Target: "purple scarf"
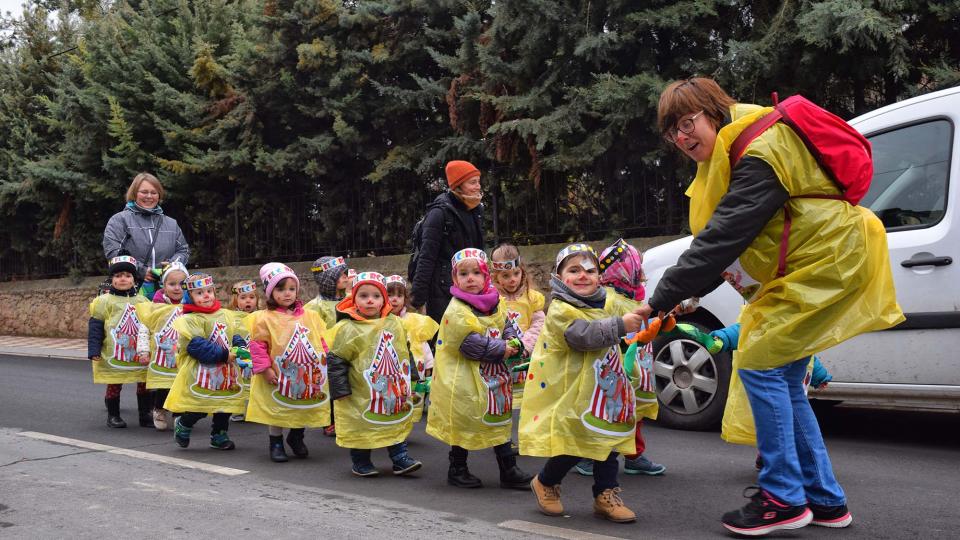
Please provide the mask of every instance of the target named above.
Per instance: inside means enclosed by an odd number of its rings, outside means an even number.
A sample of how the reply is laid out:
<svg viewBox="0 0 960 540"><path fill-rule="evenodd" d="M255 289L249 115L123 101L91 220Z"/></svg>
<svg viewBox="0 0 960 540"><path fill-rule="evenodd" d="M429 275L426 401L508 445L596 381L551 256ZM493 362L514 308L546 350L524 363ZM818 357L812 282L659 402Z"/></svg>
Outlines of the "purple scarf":
<svg viewBox="0 0 960 540"><path fill-rule="evenodd" d="M499 301L499 293L494 287L488 287L487 292L476 294L466 292L453 285L450 288L450 293L456 298L460 299L479 311L485 314L491 314L496 308Z"/></svg>

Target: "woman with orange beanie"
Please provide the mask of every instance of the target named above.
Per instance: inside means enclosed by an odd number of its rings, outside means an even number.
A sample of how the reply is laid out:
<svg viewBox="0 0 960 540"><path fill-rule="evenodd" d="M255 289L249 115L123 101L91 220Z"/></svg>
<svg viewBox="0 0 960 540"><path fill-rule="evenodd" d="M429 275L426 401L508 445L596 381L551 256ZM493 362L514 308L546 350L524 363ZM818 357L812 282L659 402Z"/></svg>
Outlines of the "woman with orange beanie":
<svg viewBox="0 0 960 540"><path fill-rule="evenodd" d="M411 305L418 310L425 306L427 315L439 322L451 298L451 272L450 261L454 253L466 248L484 249L482 213L480 171L468 161L449 161L445 168L448 189L429 204L421 226L419 249L410 269L409 280L412 284Z"/></svg>

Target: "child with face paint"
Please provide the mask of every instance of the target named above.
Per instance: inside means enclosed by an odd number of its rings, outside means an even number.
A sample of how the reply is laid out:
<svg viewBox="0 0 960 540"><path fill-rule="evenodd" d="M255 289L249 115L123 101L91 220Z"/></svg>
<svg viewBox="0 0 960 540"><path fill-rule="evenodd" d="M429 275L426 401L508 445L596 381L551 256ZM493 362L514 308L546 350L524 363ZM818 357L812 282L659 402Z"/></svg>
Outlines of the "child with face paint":
<svg viewBox="0 0 960 540"><path fill-rule="evenodd" d="M642 256L636 248L619 238L615 243L604 250L599 258L600 280L607 291L606 312L621 316L634 311L641 306L645 296L644 284L646 280L642 268ZM629 367L628 375L633 383L636 397L636 409L637 421L635 435L636 453L624 455L624 473L631 475L662 475L667 467L651 461L643 455L646 445L642 433L643 418L657 419L658 405L653 382L652 370L653 348L652 343L637 343L636 347L628 348L621 342L621 350L625 349L633 355L630 362L625 362ZM593 460L584 459L574 468L578 473L588 476L592 475Z"/></svg>
<svg viewBox="0 0 960 540"><path fill-rule="evenodd" d="M216 289L212 276L195 272L184 281L183 315L172 324L179 336L177 351L178 371L164 405L165 409L182 414L174 420L174 439L180 447L185 448L190 444L192 429L197 422L212 413L210 448L222 450L233 450L236 444L228 437L229 415L242 412L245 407L245 400L239 379L241 370L232 346L242 345L233 314L230 310L223 309L216 297Z"/></svg>
<svg viewBox="0 0 960 540"><path fill-rule="evenodd" d="M337 445L350 450L353 474L362 477L378 476L379 472L371 462L372 449L387 448L392 464L393 475L404 475L418 470L423 463L408 456L406 440L412 428L412 407L411 397L412 381L417 379L407 346L407 340L401 320L391 312L385 278L377 272L361 272L356 277L350 295L336 305L342 319L335 329L335 340L329 355L330 395L338 403L334 409Z"/></svg>
<svg viewBox="0 0 960 540"><path fill-rule="evenodd" d="M516 465L517 452L512 448L512 388L509 370L505 363L507 359L522 353L523 346L517 336L515 328L506 322L506 309L491 281L485 252L469 247L458 252L452 258L452 298L441 320L431 392L431 406L426 429L428 434L450 445L448 483L457 487L474 488L483 486L480 479L472 475L467 466L468 451L493 447L500 471L500 487L512 489L528 489L532 477Z"/></svg>
<svg viewBox="0 0 960 540"><path fill-rule="evenodd" d="M182 314L181 302L184 295L183 283L188 274L186 267L178 261L165 266L159 280L159 288L153 296L153 303L142 303L137 305L137 313L143 323L142 330L137 342L138 351L149 356L150 362L147 371L146 388L153 391L153 405L152 416L153 426L161 432L171 428L173 420L171 413L162 407L177 374L176 353L179 337L173 324Z"/></svg>
<svg viewBox="0 0 960 540"><path fill-rule="evenodd" d="M137 261L126 253L109 260L110 285L108 293L97 296L90 304L90 318L88 322L88 357L92 362L94 383L107 385L104 399L107 410L107 426L114 428L125 428L126 424L120 416L119 410L120 394L123 383L136 382L137 388L139 422L142 427L153 427L151 411L153 398L145 383L150 354L138 350L138 342L143 326L136 310L137 304L146 303L147 299L137 293Z"/></svg>
<svg viewBox="0 0 960 540"><path fill-rule="evenodd" d="M523 344L524 351L521 357L512 359L511 373L513 388L513 409L519 409L522 401L522 395L528 372L527 362L542 329L545 318L544 309L545 297L533 287L533 282L521 260L518 248L511 244L500 244L491 254L491 268L492 280L507 310L507 323L515 327L518 336Z"/></svg>
<svg viewBox="0 0 960 540"><path fill-rule="evenodd" d="M304 310L299 297L300 281L294 271L284 264L272 262L261 267L260 274L266 297L266 309L254 312L245 322L250 331L249 347L253 375L249 401L246 411L246 421L268 425L270 459L275 462L288 462L288 457L284 448L283 428L290 428L286 441L297 458L308 457L308 449L304 442L305 427L323 427L329 425L330 403L327 376L327 344L323 337L327 329L320 315L315 312Z"/></svg>
<svg viewBox="0 0 960 540"><path fill-rule="evenodd" d="M634 434L636 423L634 392L622 363L619 344L622 337L641 328L642 318L632 313L611 316L605 309L607 292L599 283L599 262L592 248L584 244L573 244L561 250L556 259L556 274L551 278L552 300L544 327L532 356L520 416L519 438L521 454L550 458L531 484L540 512L552 516L563 515L559 486L564 476L583 457L594 460L594 513L617 523L635 521L636 515L625 506L619 496L617 454L635 452Z"/></svg>
<svg viewBox="0 0 960 540"><path fill-rule="evenodd" d="M408 347L416 366L416 371L422 379L415 385L412 398L414 407L413 422L417 422L421 419L429 393L429 384L432 376L434 357L429 345L440 326L430 317L408 310L406 281L400 275L391 275L386 278L388 298L392 314L401 318L408 340Z"/></svg>
<svg viewBox="0 0 960 540"><path fill-rule="evenodd" d="M255 281L249 280L243 280L234 283L231 287L231 298L227 308L233 311L239 334L244 344L241 348L246 349L250 341L249 315L259 309L262 301ZM251 384L252 366L244 362L241 373L241 384L244 390L244 396L248 399ZM232 415L230 420L234 422L242 422L246 418L243 413Z"/></svg>

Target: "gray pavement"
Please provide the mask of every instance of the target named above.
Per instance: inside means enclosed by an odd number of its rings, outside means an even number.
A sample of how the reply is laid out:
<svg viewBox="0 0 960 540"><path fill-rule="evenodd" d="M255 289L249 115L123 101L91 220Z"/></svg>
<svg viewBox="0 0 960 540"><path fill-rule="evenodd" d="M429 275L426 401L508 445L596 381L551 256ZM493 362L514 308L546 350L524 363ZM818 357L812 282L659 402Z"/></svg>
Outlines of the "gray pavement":
<svg viewBox="0 0 960 540"><path fill-rule="evenodd" d="M641 516L637 524L619 526L591 516L590 480L572 473L564 482L563 500L569 517L552 519L537 513L531 493L498 489L492 451L471 453L470 467L487 485L481 490L461 490L445 485L446 447L426 435L418 423L410 440L410 453L425 464L415 477L359 479L350 475L348 453L314 430L307 433L311 457L275 465L268 460L266 428L251 424L232 424L231 435L239 447L234 452L220 452L205 447L206 420L193 431L196 442L186 451L175 446L171 433L136 427L134 385L126 385L120 402L129 429L111 430L104 425L103 388L92 383L87 361L0 356L0 428L0 471L0 521L0 536L29 537L69 536L154 537L203 532L208 535L262 536L271 529L278 536L358 534L361 539L403 530L402 536L424 531L423 537L508 537L514 533L498 525L510 521L556 527L562 530L533 529L537 535L573 536L578 532L629 538L696 538L727 537L718 520L723 512L745 504L740 490L755 482L754 448L724 444L716 433L675 431L647 425L648 456L669 466L665 477L620 477L624 500ZM781 538L960 538L960 504L955 495L960 479L960 415L865 410L837 407L823 414L822 423L837 473L849 496L855 524L846 530L807 529L776 535ZM249 471L233 477L102 451L93 451L35 441L15 433L21 429ZM521 457L521 467L536 472L543 460ZM385 451L373 453L375 461L385 473L389 462ZM279 516L291 522L277 531ZM62 454L77 454L55 459L37 459ZM27 528L44 527L45 535Z"/></svg>

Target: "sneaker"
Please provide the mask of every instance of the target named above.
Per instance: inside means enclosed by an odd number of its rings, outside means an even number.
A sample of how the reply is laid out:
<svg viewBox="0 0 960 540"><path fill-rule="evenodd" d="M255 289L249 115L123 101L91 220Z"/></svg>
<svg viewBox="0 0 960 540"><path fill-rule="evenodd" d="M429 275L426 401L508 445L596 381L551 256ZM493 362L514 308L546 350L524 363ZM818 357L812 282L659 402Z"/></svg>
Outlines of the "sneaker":
<svg viewBox="0 0 960 540"><path fill-rule="evenodd" d="M593 469L594 461L589 459L581 459L575 467L576 472L584 476L593 476Z"/></svg>
<svg viewBox="0 0 960 540"><path fill-rule="evenodd" d="M322 429L325 436L332 437L336 437L335 426L336 425L332 424Z"/></svg>
<svg viewBox="0 0 960 540"><path fill-rule="evenodd" d="M621 488L618 487L605 490L595 498L594 507L594 513L598 516L617 523L627 523L636 521L636 514L631 510L625 506L619 495L621 492Z"/></svg>
<svg viewBox="0 0 960 540"><path fill-rule="evenodd" d="M233 422L244 422L245 418L245 414L235 414L230 417L230 421Z"/></svg>
<svg viewBox="0 0 960 540"><path fill-rule="evenodd" d="M174 434L176 443L182 448L186 448L189 446L192 427L183 426L179 417L174 422Z"/></svg>
<svg viewBox="0 0 960 540"><path fill-rule="evenodd" d="M226 431L221 431L211 435L210 443L210 447L219 450L232 450L236 448L234 443L229 437Z"/></svg>
<svg viewBox="0 0 960 540"><path fill-rule="evenodd" d="M402 454L393 458L393 474L398 476L407 474L416 471L422 467L422 463L409 457L407 454Z"/></svg>
<svg viewBox="0 0 960 540"><path fill-rule="evenodd" d="M813 518L813 513L805 505L797 506L791 506L777 500L764 490L756 486L752 486L744 489L744 496L752 500L742 508L724 514L722 521L724 527L734 533L747 536L761 536L777 530L792 529L799 529L810 523ZM750 490L754 490L753 494L747 495Z"/></svg>
<svg viewBox="0 0 960 540"><path fill-rule="evenodd" d="M540 510L543 514L550 516L560 516L564 515L564 510L560 500L561 487L560 484L553 486L545 486L539 480L537 474L530 483L530 487L537 499L537 503Z"/></svg>
<svg viewBox="0 0 960 540"><path fill-rule="evenodd" d="M169 425L167 422L166 416L163 409L156 409L152 410L153 424L156 430L161 431L165 431L169 429Z"/></svg>
<svg viewBox="0 0 960 540"><path fill-rule="evenodd" d="M833 506L823 506L810 503L808 505L813 514L813 518L810 524L813 525L831 528L844 528L848 526L852 523L852 516L845 505Z"/></svg>
<svg viewBox="0 0 960 540"><path fill-rule="evenodd" d="M663 475L666 469L664 465L652 462L646 456L641 455L634 459L624 459L624 473L630 475L637 475L641 474L645 475L654 476Z"/></svg>
<svg viewBox="0 0 960 540"><path fill-rule="evenodd" d="M352 467L352 473L357 476L364 477L371 477L378 476L379 472L372 463L369 462L360 464L354 463Z"/></svg>

